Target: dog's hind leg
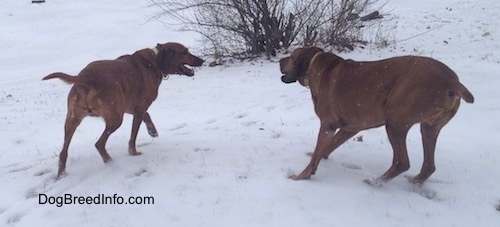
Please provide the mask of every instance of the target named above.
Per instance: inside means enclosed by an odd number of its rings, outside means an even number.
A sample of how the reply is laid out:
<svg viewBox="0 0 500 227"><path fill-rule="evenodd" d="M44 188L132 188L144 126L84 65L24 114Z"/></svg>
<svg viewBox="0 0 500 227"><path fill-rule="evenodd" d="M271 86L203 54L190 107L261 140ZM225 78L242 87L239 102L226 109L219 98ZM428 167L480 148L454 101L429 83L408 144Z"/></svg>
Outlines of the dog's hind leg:
<svg viewBox="0 0 500 227"><path fill-rule="evenodd" d="M441 130L455 114L458 109L458 105L457 108L454 108L440 116L441 117L436 120L429 122L422 122L420 132L421 130L423 148L424 152L424 158L421 170L419 174L413 178L409 178L409 181L415 184L420 185L434 173L435 169L435 150L437 138Z"/></svg>
<svg viewBox="0 0 500 227"><path fill-rule="evenodd" d="M123 114L115 113L114 113L107 115L103 116L104 120L105 120L106 126L104 131L96 143L95 146L100 154L102 158L105 163L111 161L112 159L107 152L105 146L109 136L121 126L123 119Z"/></svg>
<svg viewBox="0 0 500 227"><path fill-rule="evenodd" d="M407 124L399 122L399 123L386 123L386 129L388 137L393 149L393 159L391 167L379 178L382 181L388 181L402 173L410 168L410 164L406 144L406 139L408 131L411 126L406 126Z"/></svg>
<svg viewBox="0 0 500 227"><path fill-rule="evenodd" d="M434 160L436 143L437 139L440 129L433 126L425 123L421 123L421 129L422 141L424 152L424 158L421 170L419 174L413 178L408 178L410 182L418 185L423 183L435 170L435 158Z"/></svg>
<svg viewBox="0 0 500 227"><path fill-rule="evenodd" d="M72 138L77 127L78 127L82 120L86 115L86 110L80 110L72 106L72 102L73 100L70 95L70 99L68 105L68 112L66 117L65 126L64 125L65 131L64 142L63 147L59 155L59 162L57 178L60 178L65 171L69 145Z"/></svg>
<svg viewBox="0 0 500 227"><path fill-rule="evenodd" d="M144 115L144 119L143 120L146 125L148 132L148 134L152 137L158 137L158 133L156 128L148 112L147 111Z"/></svg>

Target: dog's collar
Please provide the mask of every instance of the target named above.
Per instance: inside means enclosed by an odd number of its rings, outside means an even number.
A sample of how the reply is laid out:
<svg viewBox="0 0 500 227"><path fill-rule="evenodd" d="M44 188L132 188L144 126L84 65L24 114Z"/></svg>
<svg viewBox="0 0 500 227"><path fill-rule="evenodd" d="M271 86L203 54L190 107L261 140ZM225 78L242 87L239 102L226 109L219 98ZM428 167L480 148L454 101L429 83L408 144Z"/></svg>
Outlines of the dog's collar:
<svg viewBox="0 0 500 227"><path fill-rule="evenodd" d="M155 47L151 49L156 56L159 52L159 50Z"/></svg>
<svg viewBox="0 0 500 227"><path fill-rule="evenodd" d="M309 68L310 68L315 59L321 54L323 53L323 51L319 51L321 52L316 53L310 61L309 64Z"/></svg>
<svg viewBox="0 0 500 227"><path fill-rule="evenodd" d="M159 51L156 47L150 49L153 51L154 55L158 55ZM167 74L160 73L162 74L162 76L163 80L167 80L169 79L169 75Z"/></svg>
<svg viewBox="0 0 500 227"><path fill-rule="evenodd" d="M307 69L309 72L309 68L310 70L312 64L317 57L321 54L323 53L323 51L319 51L321 52L316 53L311 59L309 63L308 69ZM303 79L304 86L308 87L309 85L309 77L307 76L305 76L304 81Z"/></svg>

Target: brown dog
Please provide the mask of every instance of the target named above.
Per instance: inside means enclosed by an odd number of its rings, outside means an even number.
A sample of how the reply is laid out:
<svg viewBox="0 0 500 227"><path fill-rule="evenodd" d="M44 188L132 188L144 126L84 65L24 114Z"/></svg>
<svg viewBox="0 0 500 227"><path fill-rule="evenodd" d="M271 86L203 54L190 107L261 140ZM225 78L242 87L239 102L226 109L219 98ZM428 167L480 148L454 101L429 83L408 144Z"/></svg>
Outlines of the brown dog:
<svg viewBox="0 0 500 227"><path fill-rule="evenodd" d="M409 181L418 184L423 183L435 170L434 155L436 140L441 129L455 114L458 110L461 98L471 104L474 100L472 94L459 82L456 74L444 64L431 58L412 56L397 57L388 59L370 62L358 62L344 59L315 47L307 47L294 50L290 56L280 60L280 68L283 75L281 79L285 83L292 83L298 80L301 85L310 87L316 113L320 120L320 129L316 147L310 162L304 170L298 175L291 176L293 180L308 179L316 171L321 158L327 158L339 146L360 131L385 125L389 140L393 149L393 161L391 167L375 181L367 181L367 183L377 184L391 179L410 168L406 145L406 135L412 125L420 123L424 152L424 159L421 172Z"/></svg>
<svg viewBox="0 0 500 227"><path fill-rule="evenodd" d="M58 78L73 85L68 96L68 110L65 123L65 135L63 147L60 154L58 176L64 173L66 165L68 147L76 129L85 116L99 116L103 118L106 124L105 129L95 145L105 163L112 159L106 151L105 145L110 135L119 128L122 123L124 113L134 114L131 136L129 142L129 155L141 155L136 149L136 138L140 124L143 120L148 130L149 135L155 138L158 134L147 110L157 96L159 86L163 78L169 74L179 74L193 77L195 71L185 66L201 66L204 60L191 54L186 47L178 43L167 43L158 45L154 48L140 50L131 55L125 55L113 60L105 60L92 62L87 66L76 76L72 76L59 72L48 75L43 80Z"/></svg>

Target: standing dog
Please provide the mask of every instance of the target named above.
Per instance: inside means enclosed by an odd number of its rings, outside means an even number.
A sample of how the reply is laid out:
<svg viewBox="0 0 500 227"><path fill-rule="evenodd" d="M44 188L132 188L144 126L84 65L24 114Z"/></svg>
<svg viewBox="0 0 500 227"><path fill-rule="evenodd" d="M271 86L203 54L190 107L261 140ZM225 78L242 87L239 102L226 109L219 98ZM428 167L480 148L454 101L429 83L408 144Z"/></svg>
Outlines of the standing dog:
<svg viewBox="0 0 500 227"><path fill-rule="evenodd" d="M304 170L298 175L290 176L295 180L308 179L315 173L321 158L327 158L339 146L360 131L385 125L389 140L393 149L393 161L391 167L374 182L366 181L373 184L388 181L410 168L406 145L406 135L412 125L420 123L424 152L424 159L421 172L409 181L421 185L435 170L434 154L437 137L441 129L455 114L459 107L461 98L471 104L474 100L473 95L460 83L456 74L444 64L431 58L412 56L396 57L383 60L368 62L358 62L350 60L345 60L340 57L316 47L307 47L294 50L290 56L280 60L280 69L283 74L281 80L285 83L292 83L297 81L304 86L309 86L314 104L315 112L320 120L320 128L316 147L310 162Z"/></svg>
<svg viewBox="0 0 500 227"><path fill-rule="evenodd" d="M141 155L136 149L136 138L141 122L145 122L149 135L156 138L158 134L147 110L157 96L159 86L163 78L169 74L179 74L189 76L194 76L194 71L186 66L201 66L204 60L191 54L186 47L178 43L167 43L165 44L158 44L155 48L139 50L131 55L125 55L113 60L104 60L92 62L87 66L76 76L72 76L59 72L48 75L43 80L57 78L73 85L68 96L68 110L65 123L65 133L63 147L59 157L58 178L64 173L66 165L68 148L74 132L85 116L99 116L103 118L106 124L105 129L95 145L105 163L112 159L106 151L105 145L110 135L119 128L122 123L124 113L133 114L133 122L129 146L129 155Z"/></svg>

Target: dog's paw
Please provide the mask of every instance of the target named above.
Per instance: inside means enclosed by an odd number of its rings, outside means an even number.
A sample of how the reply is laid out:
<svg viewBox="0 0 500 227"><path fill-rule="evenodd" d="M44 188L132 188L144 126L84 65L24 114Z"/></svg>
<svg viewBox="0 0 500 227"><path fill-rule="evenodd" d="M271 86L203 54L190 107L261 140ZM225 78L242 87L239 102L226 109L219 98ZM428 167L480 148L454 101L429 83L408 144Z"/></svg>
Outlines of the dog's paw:
<svg viewBox="0 0 500 227"><path fill-rule="evenodd" d="M113 160L109 155L106 155L102 156L102 158L104 163L108 163L112 161Z"/></svg>
<svg viewBox="0 0 500 227"><path fill-rule="evenodd" d="M418 177L414 177L407 175L403 176L411 183L415 185L416 186L422 186L424 182L423 180L416 178Z"/></svg>
<svg viewBox="0 0 500 227"><path fill-rule="evenodd" d="M382 187L384 182L385 181L383 181L379 178L374 178L370 177L370 178L363 180L363 182L371 186L376 187Z"/></svg>
<svg viewBox="0 0 500 227"><path fill-rule="evenodd" d="M55 177L54 180L57 181L63 178L67 175L66 171L61 171L63 172L59 172Z"/></svg>
<svg viewBox="0 0 500 227"><path fill-rule="evenodd" d="M158 137L158 131L157 133L156 129L148 129L148 133L151 137L156 138L154 137Z"/></svg>
<svg viewBox="0 0 500 227"><path fill-rule="evenodd" d="M136 152L130 152L130 155L133 156L137 156L142 155L142 152L134 151Z"/></svg>
<svg viewBox="0 0 500 227"><path fill-rule="evenodd" d="M133 156L137 156L143 154L140 152L138 152L134 146L129 147L129 151L128 149L130 155Z"/></svg>
<svg viewBox="0 0 500 227"><path fill-rule="evenodd" d="M294 181L305 180L310 179L311 175L307 175L301 174L298 175L290 173L288 176L288 178L294 180Z"/></svg>

